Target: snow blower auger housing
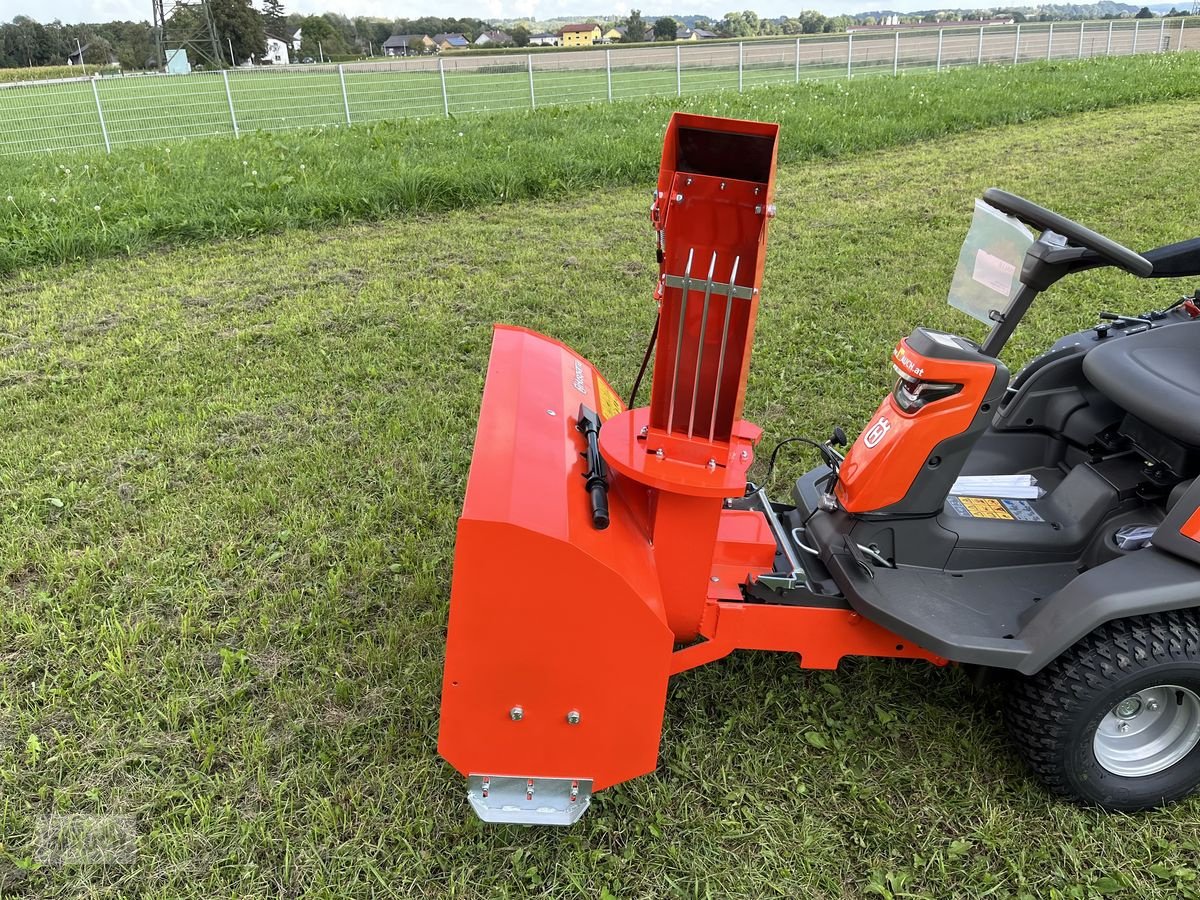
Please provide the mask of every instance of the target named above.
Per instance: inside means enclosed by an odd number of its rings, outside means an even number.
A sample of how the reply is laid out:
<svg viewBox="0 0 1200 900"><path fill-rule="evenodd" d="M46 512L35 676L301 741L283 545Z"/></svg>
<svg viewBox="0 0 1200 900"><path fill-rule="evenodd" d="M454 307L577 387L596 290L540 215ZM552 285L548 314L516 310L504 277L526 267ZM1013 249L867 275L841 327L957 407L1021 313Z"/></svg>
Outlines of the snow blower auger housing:
<svg viewBox="0 0 1200 900"><path fill-rule="evenodd" d="M588 360L551 338L517 327L496 325L455 551L438 751L468 779L468 802L486 822L569 825L584 813L594 792L655 769L669 676L744 648L793 652L806 668L832 669L849 654L961 663L1014 672L1007 717L1018 747L1048 787L1078 801L1116 809L1143 809L1188 795L1200 782L1200 488L1200 309L1195 298L1140 316L1103 315L1098 327L1064 337L1012 379L997 356L1037 294L1073 272L1109 265L1143 278L1200 275L1200 238L1140 254L1019 197L992 189L978 202L951 289L951 303L991 327L983 343L919 327L891 354L898 381L845 456L842 430L816 445L825 464L797 478L790 504L774 502L747 478L761 430L741 417L774 201L777 125L674 113L667 130L651 214L659 260L657 341L649 406L628 409Z"/></svg>

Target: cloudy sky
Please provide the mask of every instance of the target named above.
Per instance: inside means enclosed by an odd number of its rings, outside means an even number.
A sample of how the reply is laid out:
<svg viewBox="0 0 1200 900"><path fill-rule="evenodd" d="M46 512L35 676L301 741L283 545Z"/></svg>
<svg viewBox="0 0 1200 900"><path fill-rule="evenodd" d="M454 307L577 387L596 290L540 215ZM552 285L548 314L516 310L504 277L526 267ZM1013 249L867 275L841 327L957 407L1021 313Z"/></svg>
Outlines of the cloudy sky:
<svg viewBox="0 0 1200 900"><path fill-rule="evenodd" d="M315 13L332 11L351 16L366 15L390 18L447 15L495 18L577 16L611 17L628 12L629 4L617 0L457 0L451 3L437 0L284 0L288 12ZM151 0L0 0L0 20L8 20L17 15L27 15L40 21L93 22L116 20L150 20ZM859 2L852 0L811 0L800 5L781 0L684 0L676 11L681 14L702 14L718 18L731 9L751 8L763 16L793 15L803 8L815 8L827 14L875 9L883 5L900 11L928 7L927 0L907 3ZM652 6L643 6L643 11L658 13L662 11Z"/></svg>

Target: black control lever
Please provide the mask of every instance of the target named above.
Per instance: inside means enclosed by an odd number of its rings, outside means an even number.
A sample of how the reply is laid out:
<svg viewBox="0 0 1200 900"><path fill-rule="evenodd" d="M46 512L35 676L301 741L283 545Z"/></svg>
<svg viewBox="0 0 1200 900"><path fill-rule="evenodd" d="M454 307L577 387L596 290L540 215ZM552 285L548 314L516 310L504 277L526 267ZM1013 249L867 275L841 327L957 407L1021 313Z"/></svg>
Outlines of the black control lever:
<svg viewBox="0 0 1200 900"><path fill-rule="evenodd" d="M581 404L579 410L577 428L586 437L586 450L583 455L586 461L586 470L583 474L586 489L590 495L592 521L593 527L600 531L606 529L610 523L607 491L606 468L598 448L598 438L601 422L596 412Z"/></svg>
<svg viewBox="0 0 1200 900"><path fill-rule="evenodd" d="M1100 312L1099 319L1132 325L1136 324L1145 325L1147 329L1153 327L1153 323L1151 319L1143 317L1121 315L1107 312Z"/></svg>

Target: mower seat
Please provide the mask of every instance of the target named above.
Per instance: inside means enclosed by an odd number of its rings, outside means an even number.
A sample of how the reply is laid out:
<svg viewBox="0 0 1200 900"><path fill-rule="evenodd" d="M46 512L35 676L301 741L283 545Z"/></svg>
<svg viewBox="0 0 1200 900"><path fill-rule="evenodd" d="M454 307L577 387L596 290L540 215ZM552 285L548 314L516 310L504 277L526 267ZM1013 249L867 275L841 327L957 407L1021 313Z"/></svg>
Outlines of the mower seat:
<svg viewBox="0 0 1200 900"><path fill-rule="evenodd" d="M1088 352L1083 359L1083 372L1094 387L1127 412L1180 441L1200 447L1200 320L1155 328L1100 344Z"/></svg>

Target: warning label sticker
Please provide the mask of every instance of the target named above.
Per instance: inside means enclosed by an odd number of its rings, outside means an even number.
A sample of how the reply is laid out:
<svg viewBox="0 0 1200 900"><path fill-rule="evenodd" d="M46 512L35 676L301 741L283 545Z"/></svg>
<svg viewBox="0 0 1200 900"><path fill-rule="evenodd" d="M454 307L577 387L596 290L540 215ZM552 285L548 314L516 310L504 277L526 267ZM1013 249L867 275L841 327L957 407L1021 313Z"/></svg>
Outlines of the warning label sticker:
<svg viewBox="0 0 1200 900"><path fill-rule="evenodd" d="M596 382L596 391L600 408L599 413L602 421L606 421L620 413L622 408L621 403L611 388L597 377Z"/></svg>
<svg viewBox="0 0 1200 900"><path fill-rule="evenodd" d="M951 495L947 499L950 510L961 517L994 519L1029 522L1041 522L1045 521L1029 502L1024 500L968 497Z"/></svg>

